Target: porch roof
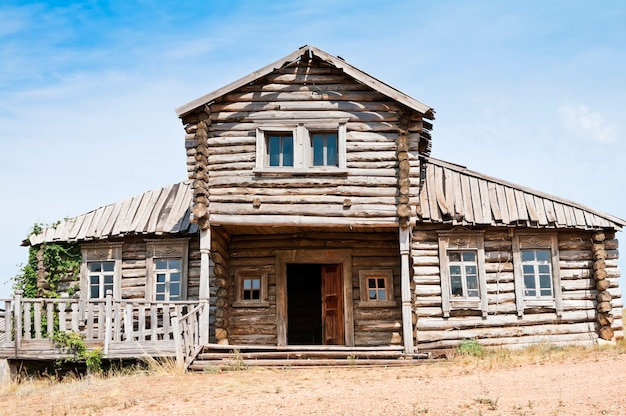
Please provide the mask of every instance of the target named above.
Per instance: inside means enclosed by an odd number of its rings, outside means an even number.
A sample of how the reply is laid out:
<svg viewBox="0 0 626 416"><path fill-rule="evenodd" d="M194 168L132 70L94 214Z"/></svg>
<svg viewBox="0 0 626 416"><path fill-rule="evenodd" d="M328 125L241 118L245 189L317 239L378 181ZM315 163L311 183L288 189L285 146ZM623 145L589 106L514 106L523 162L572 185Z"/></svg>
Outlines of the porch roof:
<svg viewBox="0 0 626 416"><path fill-rule="evenodd" d="M420 205L418 209L418 221L430 223L450 223L456 225L479 226L520 226L540 228L571 228L592 230L601 229L609 229L620 230L626 223L623 219L589 208L584 205L472 171L463 166L431 158L426 158L425 178L420 193Z"/></svg>
<svg viewBox="0 0 626 416"><path fill-rule="evenodd" d="M45 242L66 241L86 241L122 237L126 235L192 234L198 231L197 225L191 223L191 210L192 190L190 181L185 181L180 183L149 191L116 203L105 206L76 217L64 221L55 226L44 229L41 233L32 235L21 244L24 245L37 245Z"/></svg>

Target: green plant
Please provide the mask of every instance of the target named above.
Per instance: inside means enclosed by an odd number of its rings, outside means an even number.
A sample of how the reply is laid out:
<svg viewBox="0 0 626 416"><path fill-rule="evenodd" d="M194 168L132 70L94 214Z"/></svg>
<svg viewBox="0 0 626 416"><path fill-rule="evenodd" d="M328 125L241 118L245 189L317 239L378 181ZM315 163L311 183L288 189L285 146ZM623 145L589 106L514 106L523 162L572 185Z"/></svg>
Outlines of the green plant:
<svg viewBox="0 0 626 416"><path fill-rule="evenodd" d="M30 298L42 297L53 298L59 297L60 283L74 280L78 274L81 263L81 254L79 245L74 243L42 243L44 244L29 247L28 262L21 267L20 273L13 277L13 290L23 290L23 297ZM48 226L39 224L34 224L29 235L38 235L47 227L54 227L60 223ZM75 288L71 292L76 292Z"/></svg>
<svg viewBox="0 0 626 416"><path fill-rule="evenodd" d="M474 356L478 357L482 356L484 352L483 347L479 344L477 340L473 339L463 339L458 345L455 350L457 354L464 355Z"/></svg>
<svg viewBox="0 0 626 416"><path fill-rule="evenodd" d="M98 348L91 350L87 350L84 338L81 334L72 331L70 332L57 332L53 334L52 341L56 347L62 349L63 352L72 356L72 357L61 361L66 362L77 362L84 361L87 367L88 373L102 373L102 358L103 354L102 350Z"/></svg>

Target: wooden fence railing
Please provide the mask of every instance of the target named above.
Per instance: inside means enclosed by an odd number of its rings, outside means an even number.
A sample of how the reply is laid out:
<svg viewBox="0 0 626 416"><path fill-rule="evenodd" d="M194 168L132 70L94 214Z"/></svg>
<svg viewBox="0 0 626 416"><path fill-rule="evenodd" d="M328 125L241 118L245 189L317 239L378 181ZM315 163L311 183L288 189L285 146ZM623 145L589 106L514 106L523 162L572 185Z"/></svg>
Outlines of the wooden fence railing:
<svg viewBox="0 0 626 416"><path fill-rule="evenodd" d="M0 300L0 346L14 347L17 355L26 341L50 339L56 331L73 331L81 334L86 341L103 341L105 356L111 343L129 341L143 342L160 341L175 343L175 333L172 323L172 317L189 315L190 311L198 309L202 304L198 301L179 301L163 302L128 300L114 300L109 292L106 298L84 300L64 298L23 298L19 290L13 299ZM190 341L205 341L205 337L198 334L200 330L184 324L183 328L195 331Z"/></svg>
<svg viewBox="0 0 626 416"><path fill-rule="evenodd" d="M179 317L175 315L172 319L172 325L174 328L174 340L175 344L177 365L186 370L191 363L202 350L202 346L208 343L208 314L209 308L208 301L202 301L199 305L192 309L187 313Z"/></svg>

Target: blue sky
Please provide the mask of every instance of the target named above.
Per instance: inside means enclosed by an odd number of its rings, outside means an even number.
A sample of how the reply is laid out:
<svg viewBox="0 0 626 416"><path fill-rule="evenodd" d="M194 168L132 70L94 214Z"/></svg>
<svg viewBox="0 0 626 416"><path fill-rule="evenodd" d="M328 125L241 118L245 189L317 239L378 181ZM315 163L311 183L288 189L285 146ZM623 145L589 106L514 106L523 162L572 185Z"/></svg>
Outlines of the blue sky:
<svg viewBox="0 0 626 416"><path fill-rule="evenodd" d="M0 231L0 297L8 297L11 283L6 283L27 259L27 249L18 245L35 222L49 223L71 217L148 190L186 179L183 129L173 109L284 56L303 45L311 43L437 109L433 135L433 157L465 165L471 169L569 199L626 219L626 119L623 114L626 96L626 2L608 0L591 7L584 1L368 1L195 1L28 2L5 0L0 7L0 188L2 195Z"/></svg>

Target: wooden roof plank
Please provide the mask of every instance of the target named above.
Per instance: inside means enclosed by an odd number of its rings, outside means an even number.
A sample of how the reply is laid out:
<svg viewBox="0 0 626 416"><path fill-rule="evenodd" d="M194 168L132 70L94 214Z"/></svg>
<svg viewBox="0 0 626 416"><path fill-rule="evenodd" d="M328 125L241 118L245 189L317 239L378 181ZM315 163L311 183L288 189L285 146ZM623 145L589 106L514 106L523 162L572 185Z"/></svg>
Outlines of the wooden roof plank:
<svg viewBox="0 0 626 416"><path fill-rule="evenodd" d="M487 180L479 180L478 182L479 186L481 206L482 210L481 220L482 224L493 224L494 222L491 215L490 198Z"/></svg>
<svg viewBox="0 0 626 416"><path fill-rule="evenodd" d="M431 169L434 168L434 191L435 189L437 203L443 217L449 214L450 211L446 203L446 197L444 189L444 177L443 168L439 166L431 166Z"/></svg>
<svg viewBox="0 0 626 416"><path fill-rule="evenodd" d="M157 224L161 214L161 211L169 195L172 185L162 188L162 191L151 213L150 218L147 225L146 232L151 233L156 232Z"/></svg>
<svg viewBox="0 0 626 416"><path fill-rule="evenodd" d="M454 202L454 207L453 216L456 221L462 222L465 217L465 213L461 181L461 175L457 172L451 171L451 181L452 185Z"/></svg>
<svg viewBox="0 0 626 416"><path fill-rule="evenodd" d="M506 186L505 189L505 194L510 221L508 222L512 223L520 220L519 212L517 206L514 189L510 187Z"/></svg>
<svg viewBox="0 0 626 416"><path fill-rule="evenodd" d="M429 181L425 180L420 191L419 200L420 200L421 214L423 220L427 220L431 218L430 213L430 207L428 199L428 182Z"/></svg>
<svg viewBox="0 0 626 416"><path fill-rule="evenodd" d="M94 217L94 211L91 211L85 215L85 218L78 233L76 237L79 240L84 240L87 234L87 232L89 228Z"/></svg>
<svg viewBox="0 0 626 416"><path fill-rule="evenodd" d="M93 212L93 216L92 217L91 222L85 233L85 238L93 238L96 234L96 229L101 220L105 210L104 206L92 212Z"/></svg>
<svg viewBox="0 0 626 416"><path fill-rule="evenodd" d="M180 184L174 184L171 188L159 215L159 219L158 219L155 231L158 233L162 233L165 229L164 227L170 215L176 196Z"/></svg>
<svg viewBox="0 0 626 416"><path fill-rule="evenodd" d="M498 201L497 190L497 185L489 181L488 185L488 189L491 213L495 222L502 222L502 213L500 209L500 205Z"/></svg>
<svg viewBox="0 0 626 416"><path fill-rule="evenodd" d="M548 199L543 199L543 204L545 209L546 217L547 220L549 224L557 224L558 222L558 217L557 217L553 201L552 201Z"/></svg>
<svg viewBox="0 0 626 416"><path fill-rule="evenodd" d="M113 228L116 223L119 214L122 207L122 203L120 202L113 205L112 211L107 221L100 231L102 237L107 236L111 236Z"/></svg>
<svg viewBox="0 0 626 416"><path fill-rule="evenodd" d="M474 214L472 200L472 193L470 183L470 178L465 175L461 175L461 187L463 203L464 211L464 222L473 223L474 221Z"/></svg>
<svg viewBox="0 0 626 416"><path fill-rule="evenodd" d="M524 198L526 205L526 207L530 221L537 223L539 222L539 217L535 204L534 197L533 195L528 193L524 193Z"/></svg>
<svg viewBox="0 0 626 416"><path fill-rule="evenodd" d="M546 215L546 213L544 207L543 198L537 197L539 196L534 196L534 204L538 218L538 223L540 226L544 226L548 225L548 221Z"/></svg>
<svg viewBox="0 0 626 416"><path fill-rule="evenodd" d="M572 211L573 210L576 223L576 225L583 227L586 227L587 223L585 219L585 217L582 210L578 208L574 207L572 207Z"/></svg>
<svg viewBox="0 0 626 416"><path fill-rule="evenodd" d="M110 217L113 210L114 205L108 205L102 208L103 212L93 232L94 236L99 236L97 237L103 236L102 231L108 221L109 217Z"/></svg>
<svg viewBox="0 0 626 416"><path fill-rule="evenodd" d="M122 228L124 220L127 214L133 198L129 198L121 202L120 209L117 216L113 227L111 232L111 236L118 236L123 232L123 228Z"/></svg>
<svg viewBox="0 0 626 416"><path fill-rule="evenodd" d="M151 207L149 203L151 196L154 192L153 190L146 192L142 195L140 203L133 218L130 228L134 231L140 233L139 226L140 222L144 219L146 211L150 209Z"/></svg>
<svg viewBox="0 0 626 416"><path fill-rule="evenodd" d="M185 194L186 187L182 182L176 186L176 191L168 217L165 219L162 230L168 232L172 232L172 230L180 221L180 210Z"/></svg>
<svg viewBox="0 0 626 416"><path fill-rule="evenodd" d="M449 169L444 169L444 177L445 187L444 185L445 191L445 199L446 205L448 209L448 214L453 218L455 213L454 202L455 198L454 185L452 177L452 171Z"/></svg>
<svg viewBox="0 0 626 416"><path fill-rule="evenodd" d="M518 216L519 220L524 221L528 221L529 219L528 213L525 201L523 192L521 190L515 189L514 192L516 205L518 209Z"/></svg>
<svg viewBox="0 0 626 416"><path fill-rule="evenodd" d="M84 214L77 217L76 216L76 220L73 225L71 230L68 235L68 239L70 240L74 240L76 239L85 219L86 214Z"/></svg>
<svg viewBox="0 0 626 416"><path fill-rule="evenodd" d="M507 225L511 222L509 212L508 206L507 202L506 191L504 186L500 184L495 184L496 188L496 193L498 201L498 206L500 210L501 215L503 224L507 224Z"/></svg>
<svg viewBox="0 0 626 416"><path fill-rule="evenodd" d="M561 226L567 226L568 224L565 213L563 204L556 202L553 201L554 208L557 220L557 224Z"/></svg>
<svg viewBox="0 0 626 416"><path fill-rule="evenodd" d="M147 233L153 231L148 229L148 225L155 206L160 196L163 191L163 187L155 190L150 191L146 196L147 202L146 208L141 212L140 216L138 216L136 224L135 229L137 233Z"/></svg>
<svg viewBox="0 0 626 416"><path fill-rule="evenodd" d="M175 213L176 218L178 218L177 222L170 227L170 232L175 233L180 232L182 227L185 223L185 218L191 206L192 196L193 192L190 185L190 182L183 182L179 190L179 194L181 195L181 199ZM185 230L188 226L188 223L184 228Z"/></svg>

